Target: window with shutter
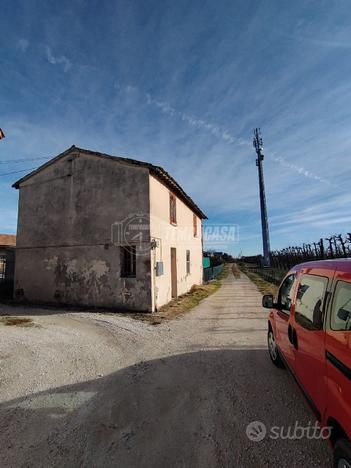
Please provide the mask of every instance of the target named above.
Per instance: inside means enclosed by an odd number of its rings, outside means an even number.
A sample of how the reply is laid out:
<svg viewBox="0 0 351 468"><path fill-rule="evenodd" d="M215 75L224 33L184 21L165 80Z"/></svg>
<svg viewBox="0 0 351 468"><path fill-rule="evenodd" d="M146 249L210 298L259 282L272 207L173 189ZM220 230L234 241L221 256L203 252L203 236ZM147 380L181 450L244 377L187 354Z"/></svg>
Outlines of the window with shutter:
<svg viewBox="0 0 351 468"><path fill-rule="evenodd" d="M175 224L177 223L176 214L176 198L171 192L170 194L170 222L171 224Z"/></svg>

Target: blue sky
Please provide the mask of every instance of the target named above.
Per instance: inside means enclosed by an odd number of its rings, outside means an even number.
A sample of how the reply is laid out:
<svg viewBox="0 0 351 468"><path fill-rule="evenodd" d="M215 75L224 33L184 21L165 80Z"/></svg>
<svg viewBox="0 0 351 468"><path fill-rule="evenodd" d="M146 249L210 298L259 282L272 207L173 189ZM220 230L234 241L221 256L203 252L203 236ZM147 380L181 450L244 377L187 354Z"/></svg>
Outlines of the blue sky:
<svg viewBox="0 0 351 468"><path fill-rule="evenodd" d="M351 194L349 188L351 169L351 16L349 0L193 1L72 0L59 2L2 0L0 20L0 125L7 137L0 141L0 174L36 167L40 161L29 161L33 158L49 158L73 145L152 162L168 170L208 215L211 222L238 224L241 242L226 246L233 254L261 252L261 241L257 173L251 140L253 127L261 127L265 145L265 174L272 249L313 241L333 233L351 232ZM10 185L23 174L0 175L0 232L15 233L18 193Z"/></svg>

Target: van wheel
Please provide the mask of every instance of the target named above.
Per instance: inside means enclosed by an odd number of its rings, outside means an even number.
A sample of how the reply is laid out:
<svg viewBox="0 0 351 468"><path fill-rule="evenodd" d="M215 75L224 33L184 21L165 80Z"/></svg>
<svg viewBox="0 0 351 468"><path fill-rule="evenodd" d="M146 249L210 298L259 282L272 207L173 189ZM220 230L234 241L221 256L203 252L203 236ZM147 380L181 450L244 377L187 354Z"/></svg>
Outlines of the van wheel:
<svg viewBox="0 0 351 468"><path fill-rule="evenodd" d="M270 357L274 365L280 368L285 368L284 364L279 353L279 351L275 341L275 338L273 332L271 328L269 328L267 336L268 349Z"/></svg>
<svg viewBox="0 0 351 468"><path fill-rule="evenodd" d="M335 445L333 459L334 457L334 468L351 468L351 444L349 440L345 438L338 440Z"/></svg>

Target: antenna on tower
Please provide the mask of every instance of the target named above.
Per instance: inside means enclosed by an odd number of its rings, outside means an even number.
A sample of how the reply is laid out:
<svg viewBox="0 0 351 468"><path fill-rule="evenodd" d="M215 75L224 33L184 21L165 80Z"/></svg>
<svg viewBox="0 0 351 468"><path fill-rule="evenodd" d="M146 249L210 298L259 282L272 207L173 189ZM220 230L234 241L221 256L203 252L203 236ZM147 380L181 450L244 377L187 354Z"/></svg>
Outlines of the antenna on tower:
<svg viewBox="0 0 351 468"><path fill-rule="evenodd" d="M266 202L265 191L264 179L263 172L263 166L262 161L264 160L263 147L263 140L262 140L260 128L256 128L254 131L253 145L257 154L256 165L258 167L259 181L260 204L261 212L262 237L263 243L263 266L270 267L270 243L269 236L268 219Z"/></svg>

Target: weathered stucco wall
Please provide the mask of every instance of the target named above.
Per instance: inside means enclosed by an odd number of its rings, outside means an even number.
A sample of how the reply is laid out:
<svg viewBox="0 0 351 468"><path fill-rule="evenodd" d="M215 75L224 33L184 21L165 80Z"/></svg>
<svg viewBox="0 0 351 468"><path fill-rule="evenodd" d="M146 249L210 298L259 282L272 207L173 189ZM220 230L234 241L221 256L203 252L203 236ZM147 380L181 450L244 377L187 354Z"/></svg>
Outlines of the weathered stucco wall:
<svg viewBox="0 0 351 468"><path fill-rule="evenodd" d="M193 285L197 285L202 284L203 275L202 256L202 225L201 220L197 217L197 237L193 236L193 211L178 198L176 200L177 210L177 225L170 224L169 189L154 177L150 174L150 228L151 238L157 240L157 247L152 251L151 258L153 269L153 304L157 308L165 304L171 300L171 255L170 251L171 247L176 248L177 264L177 290L178 296L189 291ZM156 261L162 260L164 265L164 273L160 276L155 276L155 269ZM187 274L186 265L186 250L190 250L190 274Z"/></svg>
<svg viewBox="0 0 351 468"><path fill-rule="evenodd" d="M15 295L31 301L37 301L112 307L140 310L152 310L150 251L144 248L136 260L136 278L120 278L120 247L111 243L111 226L117 222L121 222L134 213L149 213L149 173L147 169L84 153L73 151L72 152L21 184L20 188L15 283ZM149 232L143 231L143 239L147 243Z"/></svg>

